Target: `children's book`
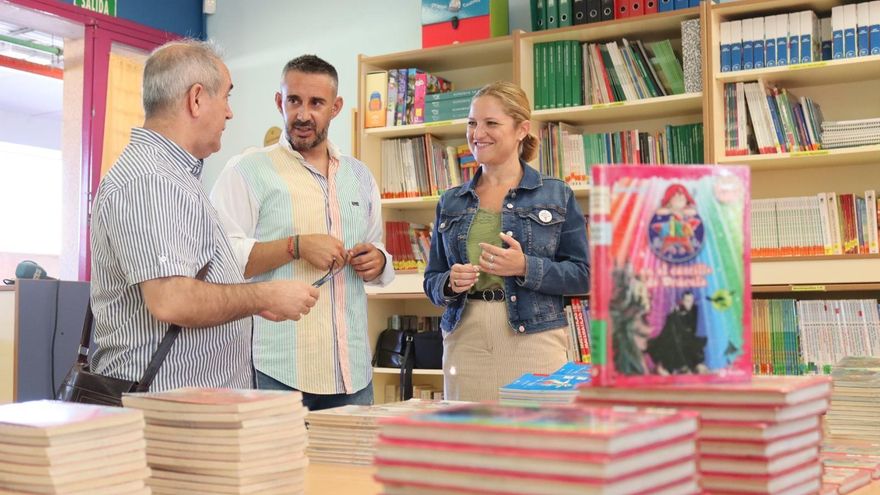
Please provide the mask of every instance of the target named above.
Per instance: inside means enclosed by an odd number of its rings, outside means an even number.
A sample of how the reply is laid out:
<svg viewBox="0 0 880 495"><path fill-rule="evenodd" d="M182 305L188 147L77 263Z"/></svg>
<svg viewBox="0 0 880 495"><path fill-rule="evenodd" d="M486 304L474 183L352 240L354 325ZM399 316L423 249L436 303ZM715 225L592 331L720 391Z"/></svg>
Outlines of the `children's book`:
<svg viewBox="0 0 880 495"><path fill-rule="evenodd" d="M388 438L487 445L498 447L545 449L574 452L618 454L644 448L651 444L682 437L696 433L695 413L674 411L670 409L594 408L581 405L564 405L533 407L527 406L507 406L490 403L479 403L422 414L381 420L381 436Z"/></svg>
<svg viewBox="0 0 880 495"><path fill-rule="evenodd" d="M543 374L527 373L516 380L502 387L501 391L544 394L572 394L581 384L589 382L591 378L590 364L569 362L559 369L549 375Z"/></svg>
<svg viewBox="0 0 880 495"><path fill-rule="evenodd" d="M300 392L241 389L213 388L181 388L167 391L124 394L122 403L127 407L154 411L194 413L241 413L253 411L260 411L280 406L286 406L292 411L301 408L302 396Z"/></svg>
<svg viewBox="0 0 880 495"><path fill-rule="evenodd" d="M139 430L143 428L143 414L138 411L121 408L44 400L7 404L0 407L0 437L3 443L49 445L48 440L57 437L84 432L91 432L119 426L124 426L131 430ZM21 442L16 439L25 440Z"/></svg>
<svg viewBox="0 0 880 495"><path fill-rule="evenodd" d="M594 386L747 381L751 374L749 207L749 168L740 166L623 166L595 166L590 210L592 275L591 302Z"/></svg>

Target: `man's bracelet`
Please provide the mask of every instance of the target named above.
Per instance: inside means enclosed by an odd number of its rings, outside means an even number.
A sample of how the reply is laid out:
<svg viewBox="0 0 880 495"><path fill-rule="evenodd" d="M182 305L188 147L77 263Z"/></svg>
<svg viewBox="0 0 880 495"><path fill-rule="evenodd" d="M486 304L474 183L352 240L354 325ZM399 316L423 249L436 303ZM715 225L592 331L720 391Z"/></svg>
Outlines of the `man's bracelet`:
<svg viewBox="0 0 880 495"><path fill-rule="evenodd" d="M296 260L300 258L299 251L299 235L289 236L287 249L292 259Z"/></svg>

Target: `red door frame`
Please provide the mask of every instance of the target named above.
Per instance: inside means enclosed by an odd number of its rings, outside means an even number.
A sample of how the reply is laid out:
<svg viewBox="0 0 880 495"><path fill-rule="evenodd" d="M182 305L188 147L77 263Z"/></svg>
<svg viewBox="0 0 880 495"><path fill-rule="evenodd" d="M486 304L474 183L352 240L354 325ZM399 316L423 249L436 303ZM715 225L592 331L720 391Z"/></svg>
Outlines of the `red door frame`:
<svg viewBox="0 0 880 495"><path fill-rule="evenodd" d="M158 46L170 40L180 38L177 34L154 29L131 21L101 14L55 0L7 0L12 4L59 17L82 25L84 29L83 111L81 156L82 176L82 195L80 199L80 241L78 257L78 280L90 280L90 217L92 200L99 185L103 147L110 50L113 41L149 52Z"/></svg>

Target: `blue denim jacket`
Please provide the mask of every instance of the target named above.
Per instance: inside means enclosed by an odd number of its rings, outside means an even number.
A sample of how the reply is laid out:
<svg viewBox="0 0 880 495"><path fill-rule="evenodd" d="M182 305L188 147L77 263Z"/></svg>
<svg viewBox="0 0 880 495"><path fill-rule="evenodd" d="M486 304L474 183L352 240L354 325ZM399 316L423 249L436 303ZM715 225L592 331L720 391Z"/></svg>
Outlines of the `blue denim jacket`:
<svg viewBox="0 0 880 495"><path fill-rule="evenodd" d="M563 294L586 294L590 284L589 255L585 220L571 189L561 180L542 175L522 161L524 172L520 185L506 194L502 207L502 230L512 236L521 244L527 264L525 277L503 277L509 325L519 333L532 333L567 326L563 305ZM474 188L482 172L480 168L471 182L445 192L438 203L429 259L425 274L424 291L434 305L446 307L441 320L441 329L451 333L458 325L467 301L464 293L448 298L444 293L452 264L473 262L477 264L478 260L468 260L466 243L472 221L480 204Z"/></svg>

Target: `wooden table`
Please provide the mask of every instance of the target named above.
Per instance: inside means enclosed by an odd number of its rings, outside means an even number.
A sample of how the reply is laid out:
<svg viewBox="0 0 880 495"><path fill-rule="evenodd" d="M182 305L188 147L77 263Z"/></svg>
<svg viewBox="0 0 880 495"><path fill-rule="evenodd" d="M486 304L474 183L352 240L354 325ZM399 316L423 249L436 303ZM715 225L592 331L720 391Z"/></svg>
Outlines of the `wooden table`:
<svg viewBox="0 0 880 495"><path fill-rule="evenodd" d="M307 468L306 485L306 495L336 495L340 494L353 495L379 495L381 491L381 485L373 480L374 468L367 466L347 466L313 463ZM880 479L871 485L851 493L850 495L880 495Z"/></svg>

